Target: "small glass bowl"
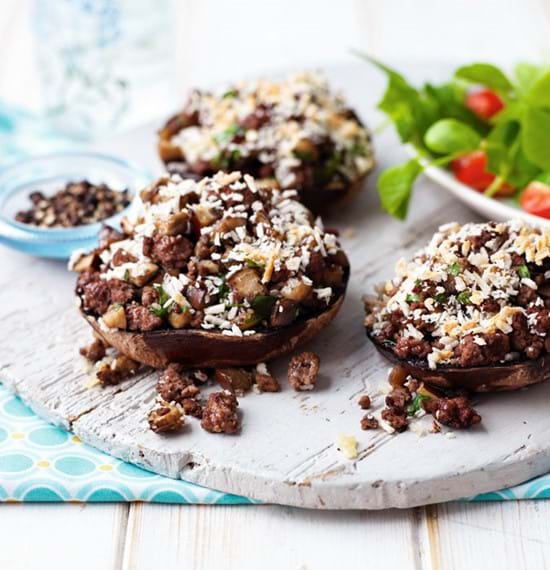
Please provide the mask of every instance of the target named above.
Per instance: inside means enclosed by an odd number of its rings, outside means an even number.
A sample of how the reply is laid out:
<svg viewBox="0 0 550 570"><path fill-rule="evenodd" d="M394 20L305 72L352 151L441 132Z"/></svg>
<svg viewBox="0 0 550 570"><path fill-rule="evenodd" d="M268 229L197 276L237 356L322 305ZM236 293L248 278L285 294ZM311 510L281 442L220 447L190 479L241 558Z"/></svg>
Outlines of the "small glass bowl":
<svg viewBox="0 0 550 570"><path fill-rule="evenodd" d="M23 160L0 170L0 243L35 256L53 258L69 258L72 252L77 249L87 250L96 246L98 233L104 223L118 228L121 218L136 206L138 192L152 181L152 175L139 167L127 161L112 156L85 152L63 152ZM47 195L54 193L64 187L68 182L86 180L96 184L104 183L114 190L121 191L127 188L132 198L131 204L121 212L100 222L69 228L41 228L28 224L17 222L15 216L18 211L30 209L29 193L40 190Z"/></svg>

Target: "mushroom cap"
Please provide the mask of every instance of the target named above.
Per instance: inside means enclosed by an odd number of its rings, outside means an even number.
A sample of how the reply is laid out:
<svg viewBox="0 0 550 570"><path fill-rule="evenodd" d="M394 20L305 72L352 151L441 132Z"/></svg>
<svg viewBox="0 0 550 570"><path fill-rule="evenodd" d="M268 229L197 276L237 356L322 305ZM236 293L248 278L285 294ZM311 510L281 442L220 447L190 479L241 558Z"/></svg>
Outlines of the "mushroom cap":
<svg viewBox="0 0 550 570"><path fill-rule="evenodd" d="M167 329L143 332L131 332L114 329L104 330L95 317L82 313L85 319L103 341L134 360L156 368L164 368L170 363L177 362L189 367L217 367L248 366L268 361L288 353L311 339L329 324L337 314L344 300L344 291L341 296L323 312L316 316L295 322L288 326L256 333L246 336L229 336L222 333L196 329Z"/></svg>
<svg viewBox="0 0 550 570"><path fill-rule="evenodd" d="M473 367L460 367L444 365L439 366L435 369L430 369L426 360L418 359L400 359L395 354L392 343L385 342L381 343L367 329L367 336L381 354L393 363L401 365L411 376L428 384L444 389L454 389L461 388L477 392L507 391L518 390L527 386L545 381L550 377L550 353L533 360L527 360Z"/></svg>

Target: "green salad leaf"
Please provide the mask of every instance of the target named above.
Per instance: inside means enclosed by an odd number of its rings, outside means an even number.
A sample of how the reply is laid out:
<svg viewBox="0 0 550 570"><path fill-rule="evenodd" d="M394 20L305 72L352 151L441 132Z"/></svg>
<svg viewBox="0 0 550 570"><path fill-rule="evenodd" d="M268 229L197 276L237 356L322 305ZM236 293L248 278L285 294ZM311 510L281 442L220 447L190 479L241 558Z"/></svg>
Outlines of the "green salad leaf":
<svg viewBox="0 0 550 570"><path fill-rule="evenodd" d="M461 152L467 152L472 151L478 148L482 140L480 135L471 127L455 119L441 119L432 125L425 134L424 141L426 146L435 153L446 155Z"/></svg>
<svg viewBox="0 0 550 570"><path fill-rule="evenodd" d="M375 66L385 74L388 80L386 89L377 107L384 112L393 124L402 142L412 145L417 153L416 157L402 164L387 168L379 177L377 185L383 209L401 221L406 218L414 184L419 174L428 166L446 166L457 158L478 150L485 152L487 159L487 170L496 177L484 192L489 196L495 195L504 185L516 190L516 197L528 183L550 169L550 68L522 62L516 66L513 77L509 76L496 66L485 62L478 62L459 67L449 81L439 84L427 83L417 89L403 75L368 55L356 52L359 56ZM504 103L504 108L489 119L478 116L465 105L469 91L483 86L497 93Z"/></svg>
<svg viewBox="0 0 550 570"><path fill-rule="evenodd" d="M386 169L380 176L378 182L378 189L383 209L395 217L402 220L406 218L413 185L415 180L422 170L422 166L415 158L404 164Z"/></svg>
<svg viewBox="0 0 550 570"><path fill-rule="evenodd" d="M507 93L514 90L513 85L504 73L497 67L488 63L475 63L469 65L463 66L457 69L455 73L455 77L493 89L501 93Z"/></svg>

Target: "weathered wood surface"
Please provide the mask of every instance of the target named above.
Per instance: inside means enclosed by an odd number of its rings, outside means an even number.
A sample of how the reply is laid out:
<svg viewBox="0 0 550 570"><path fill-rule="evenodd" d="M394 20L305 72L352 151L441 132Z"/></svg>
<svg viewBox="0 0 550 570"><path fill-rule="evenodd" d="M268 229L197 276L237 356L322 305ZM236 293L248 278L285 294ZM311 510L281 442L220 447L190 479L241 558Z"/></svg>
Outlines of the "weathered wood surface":
<svg viewBox="0 0 550 570"><path fill-rule="evenodd" d="M358 428L361 412L355 400L365 391L373 397L375 409L384 402L378 386L386 379L387 365L366 341L362 326L361 296L390 275L397 257L410 254L429 238L438 225L453 220L466 221L473 215L440 189L426 182L420 185L410 220L402 224L380 214L372 182L361 198L326 222L339 228L353 267L347 299L339 316L309 347L322 356L322 372L317 389L310 393L295 393L286 386L281 394L250 394L241 399L242 433L237 436L208 435L192 420L179 436L158 437L147 428L146 415L154 399L155 374L145 374L112 388L86 388L87 377L77 350L90 334L71 302L74 277L59 263L32 259L3 249L0 283L0 376L40 415L75 432L83 440L107 452L160 473L274 503L323 508L364 508L405 507L457 498L514 484L550 469L550 427L545 402L549 396L550 386L542 385L520 393L479 397L479 408L484 420L481 428L449 439L442 435L419 437L412 431L395 437L383 431L363 432ZM372 124L378 121L370 112L372 100L364 100L365 85L354 81L358 68L339 71L335 76ZM129 157L141 155L152 142L152 129L145 129L125 141L113 141L112 149ZM376 139L379 164L384 165L402 157L391 133ZM359 459L348 461L336 447L340 433L354 434L359 442ZM285 358L274 367L278 377L285 377ZM378 80L361 69L369 83Z"/></svg>

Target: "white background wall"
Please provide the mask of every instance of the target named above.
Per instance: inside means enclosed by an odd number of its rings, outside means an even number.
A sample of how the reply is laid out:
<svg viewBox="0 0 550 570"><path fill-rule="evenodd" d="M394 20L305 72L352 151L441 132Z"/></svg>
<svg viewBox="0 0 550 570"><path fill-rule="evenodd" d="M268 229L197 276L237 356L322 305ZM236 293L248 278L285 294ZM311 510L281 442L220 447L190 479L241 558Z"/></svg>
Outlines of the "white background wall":
<svg viewBox="0 0 550 570"><path fill-rule="evenodd" d="M357 47L389 61L412 60L460 62L483 59L509 65L511 59L550 60L550 0L173 0L177 9L178 37L174 69L181 90L187 85L217 82L243 75L256 74L283 67L320 66L354 60L348 49ZM36 108L40 105L40 88L33 58L34 48L29 23L30 0L0 0L0 98Z"/></svg>

